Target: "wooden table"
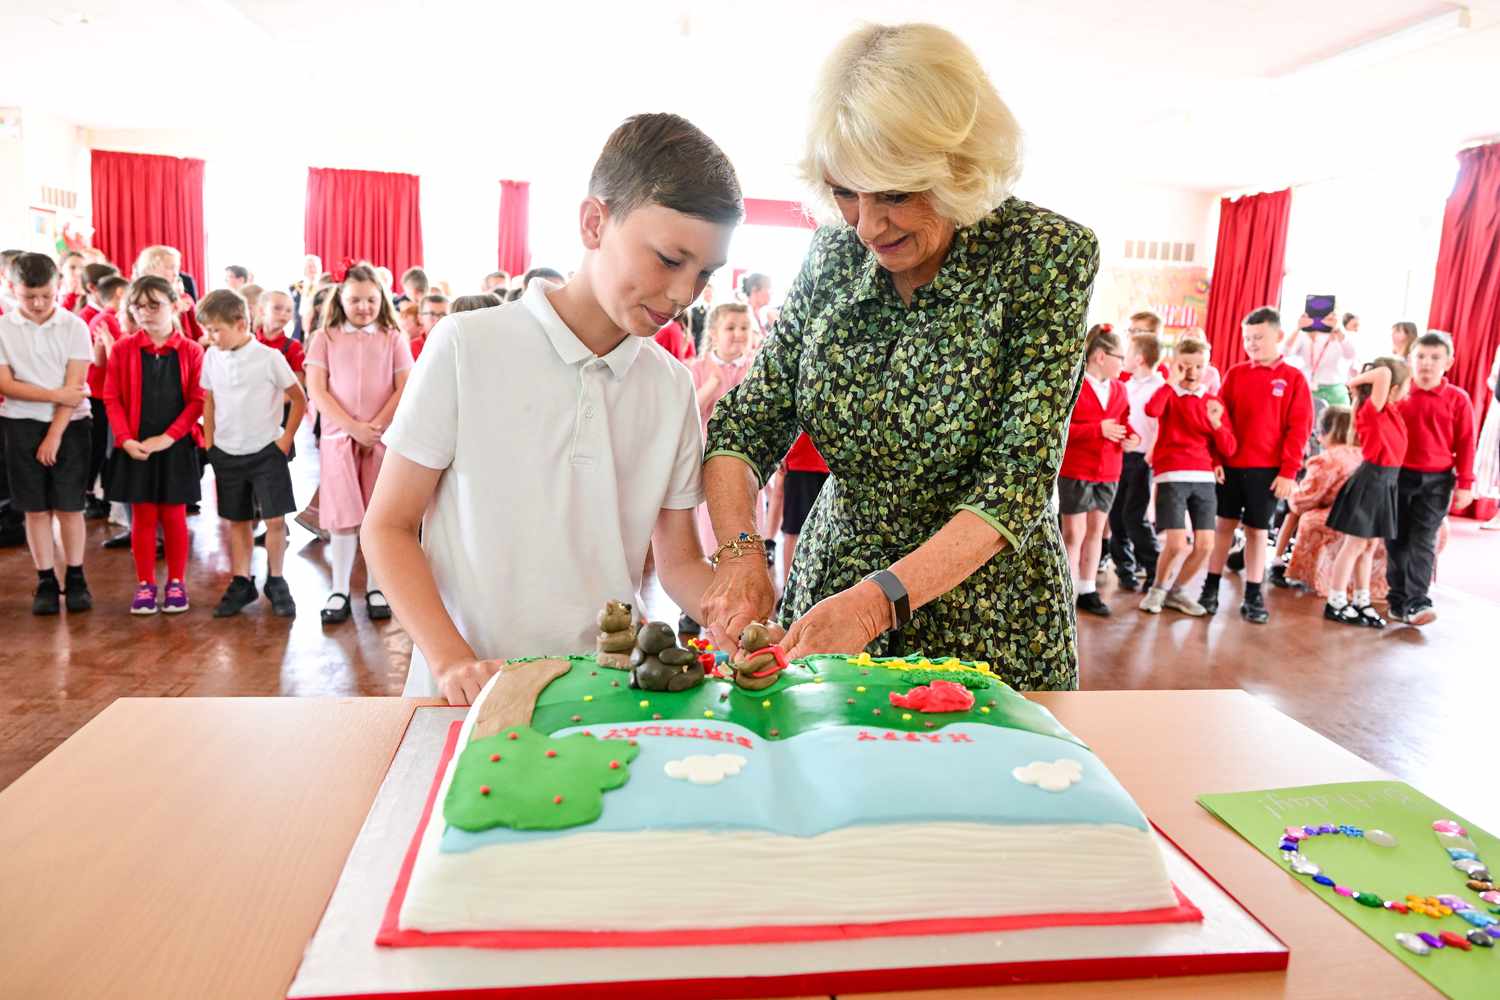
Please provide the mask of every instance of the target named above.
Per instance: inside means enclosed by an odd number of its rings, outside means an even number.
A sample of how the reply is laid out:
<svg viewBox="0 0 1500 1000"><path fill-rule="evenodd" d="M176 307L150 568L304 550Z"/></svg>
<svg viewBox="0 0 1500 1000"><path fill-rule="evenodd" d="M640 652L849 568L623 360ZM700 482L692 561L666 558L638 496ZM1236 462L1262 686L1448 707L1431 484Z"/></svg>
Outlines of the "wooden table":
<svg viewBox="0 0 1500 1000"><path fill-rule="evenodd" d="M0 794L0 995L30 998L283 998L414 708L435 702L397 699L120 699ZM1240 691L1125 691L1034 695L1089 744L1164 831L1293 949L1288 972L874 995L889 1000L953 1000L1163 996L1200 998L1438 996L1436 992L1297 882L1281 876L1253 849L1194 802L1196 794L1389 777L1372 766Z"/></svg>

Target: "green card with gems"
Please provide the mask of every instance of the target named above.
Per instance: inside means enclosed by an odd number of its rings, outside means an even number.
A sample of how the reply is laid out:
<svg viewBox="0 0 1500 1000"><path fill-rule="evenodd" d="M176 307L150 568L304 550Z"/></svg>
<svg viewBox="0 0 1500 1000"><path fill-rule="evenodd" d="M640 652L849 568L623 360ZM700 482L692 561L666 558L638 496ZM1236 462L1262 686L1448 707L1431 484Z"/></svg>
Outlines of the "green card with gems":
<svg viewBox="0 0 1500 1000"><path fill-rule="evenodd" d="M1370 781L1199 796L1199 802L1268 857L1291 878L1295 878L1446 995L1457 1000L1500 997L1500 867L1500 841L1402 782L1390 781Z"/></svg>

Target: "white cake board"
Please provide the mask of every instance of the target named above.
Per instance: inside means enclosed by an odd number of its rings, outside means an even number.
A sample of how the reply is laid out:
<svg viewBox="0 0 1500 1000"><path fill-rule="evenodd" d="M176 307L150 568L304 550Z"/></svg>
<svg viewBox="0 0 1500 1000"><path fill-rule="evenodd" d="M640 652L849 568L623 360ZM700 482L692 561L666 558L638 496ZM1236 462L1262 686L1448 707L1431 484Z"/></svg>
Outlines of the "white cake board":
<svg viewBox="0 0 1500 1000"><path fill-rule="evenodd" d="M451 722L463 719L464 709L423 708L416 711L287 994L290 1000L341 997L394 997L446 991L445 996L507 997L598 996L749 997L870 990L1257 970L1286 967L1287 948L1171 844L1158 836L1172 880L1205 915L1201 923L1052 928L953 935L875 938L846 941L663 948L602 948L507 951L467 948L383 948L373 943L405 854L421 816Z"/></svg>

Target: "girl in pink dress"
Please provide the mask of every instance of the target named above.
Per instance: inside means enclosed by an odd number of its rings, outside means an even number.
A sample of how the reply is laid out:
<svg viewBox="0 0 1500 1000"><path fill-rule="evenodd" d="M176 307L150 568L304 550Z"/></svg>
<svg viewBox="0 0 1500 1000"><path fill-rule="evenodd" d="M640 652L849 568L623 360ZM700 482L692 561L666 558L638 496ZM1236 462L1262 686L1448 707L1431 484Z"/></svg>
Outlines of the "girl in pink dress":
<svg viewBox="0 0 1500 1000"><path fill-rule="evenodd" d="M309 393L322 416L323 432L320 443L320 527L329 532L333 591L320 614L324 624L338 624L350 618L350 579L358 542L358 533L385 453L380 434L389 426L413 363L407 338L401 331L393 306L372 269L361 265L349 268L337 292L328 303L325 324L304 359ZM366 595L367 611L372 622L391 618L390 605L367 568Z"/></svg>
<svg viewBox="0 0 1500 1000"><path fill-rule="evenodd" d="M727 303L714 307L709 316L705 333L706 351L689 365L695 387L701 427L705 430L716 403L743 379L749 368L750 310L745 304ZM701 540L707 552L714 552L718 546L705 504L697 507L696 516Z"/></svg>

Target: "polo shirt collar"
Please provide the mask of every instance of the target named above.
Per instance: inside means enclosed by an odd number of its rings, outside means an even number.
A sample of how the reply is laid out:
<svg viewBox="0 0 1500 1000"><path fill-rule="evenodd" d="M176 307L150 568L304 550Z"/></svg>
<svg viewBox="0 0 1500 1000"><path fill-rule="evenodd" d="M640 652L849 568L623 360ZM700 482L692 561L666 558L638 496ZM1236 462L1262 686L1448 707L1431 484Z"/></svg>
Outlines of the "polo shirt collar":
<svg viewBox="0 0 1500 1000"><path fill-rule="evenodd" d="M1267 363L1262 363L1258 361L1251 361L1253 367L1272 369L1279 367L1284 361L1284 355L1278 355L1275 359Z"/></svg>
<svg viewBox="0 0 1500 1000"><path fill-rule="evenodd" d="M1436 386L1431 389L1425 389L1416 383L1414 377L1411 382L1411 393L1422 392L1432 395L1443 395L1450 381L1443 377Z"/></svg>
<svg viewBox="0 0 1500 1000"><path fill-rule="evenodd" d="M144 329L140 331L143 341L143 347L149 353L156 355L162 355L179 349L186 339L180 331L175 330L158 346Z"/></svg>
<svg viewBox="0 0 1500 1000"><path fill-rule="evenodd" d="M24 316L18 308L6 311L3 318L9 319L13 317L15 324L34 327L39 330L44 330L58 322L65 312L60 306L54 306L51 315L43 322L39 324Z"/></svg>
<svg viewBox="0 0 1500 1000"><path fill-rule="evenodd" d="M1207 386L1201 382L1196 388L1191 390L1185 389L1179 385L1173 385L1172 387L1178 396L1192 396L1201 398L1207 394Z"/></svg>
<svg viewBox="0 0 1500 1000"><path fill-rule="evenodd" d="M580 366L594 359L595 355L589 350L560 317L546 295L547 284L537 280L523 293L522 302L542 328L555 352L565 365ZM642 338L627 334L620 344L602 359L617 379L624 377L640 352Z"/></svg>
<svg viewBox="0 0 1500 1000"><path fill-rule="evenodd" d="M380 327L378 322L369 324L362 326L356 326L351 323L346 323L345 328L349 332L365 334L372 334L379 331Z"/></svg>

